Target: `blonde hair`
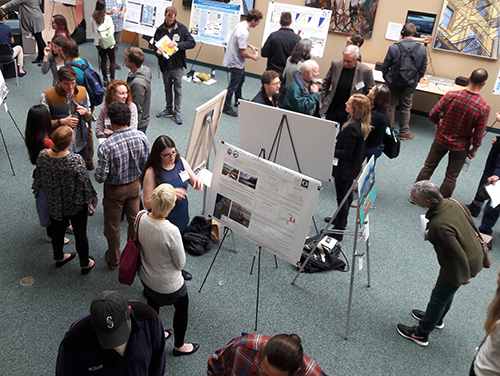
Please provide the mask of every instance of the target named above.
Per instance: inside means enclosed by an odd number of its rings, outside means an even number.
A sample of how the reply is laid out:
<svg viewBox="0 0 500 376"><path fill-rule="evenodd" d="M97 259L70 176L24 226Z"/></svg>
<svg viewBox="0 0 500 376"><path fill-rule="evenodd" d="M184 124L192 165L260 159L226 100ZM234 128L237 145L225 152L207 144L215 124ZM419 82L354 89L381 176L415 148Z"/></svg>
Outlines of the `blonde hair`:
<svg viewBox="0 0 500 376"><path fill-rule="evenodd" d="M159 185L153 190L151 198L151 206L154 217L167 217L170 212L175 205L176 197L176 193L174 187L169 184L165 183Z"/></svg>
<svg viewBox="0 0 500 376"><path fill-rule="evenodd" d="M352 105L353 113L349 115L348 121L344 124L343 128L347 127L348 125L357 121L361 122L361 128L365 141L371 129L371 104L370 100L366 95L362 94L354 94L349 98L352 99Z"/></svg>
<svg viewBox="0 0 500 376"><path fill-rule="evenodd" d="M51 138L54 144L51 146L51 150L56 153L66 149L73 141L74 133L72 129L68 126L60 126L52 133Z"/></svg>
<svg viewBox="0 0 500 376"><path fill-rule="evenodd" d="M487 334L489 335L496 331L498 326L498 322L500 319L500 286L498 286L496 292L495 298L490 305L487 312L487 316L484 328ZM499 271L499 279L500 277L500 269Z"/></svg>

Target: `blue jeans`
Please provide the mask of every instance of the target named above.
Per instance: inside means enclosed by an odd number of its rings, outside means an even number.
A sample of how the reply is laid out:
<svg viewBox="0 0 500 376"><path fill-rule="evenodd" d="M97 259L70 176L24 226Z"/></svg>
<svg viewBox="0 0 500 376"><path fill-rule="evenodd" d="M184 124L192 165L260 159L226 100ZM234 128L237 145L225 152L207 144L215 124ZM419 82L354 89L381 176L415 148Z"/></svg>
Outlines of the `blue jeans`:
<svg viewBox="0 0 500 376"><path fill-rule="evenodd" d="M380 157L382 153L384 148L384 144L379 145L379 146L371 148L365 148L365 150L364 155L368 162L372 155L376 156L375 157L375 161L376 163L376 159Z"/></svg>
<svg viewBox="0 0 500 376"><path fill-rule="evenodd" d="M424 317L421 319L417 328L419 334L423 335L427 335L434 330L435 326L439 321L443 320L450 308L453 300L454 295L460 286L454 285L438 276L434 289L432 290L431 297L426 309Z"/></svg>
<svg viewBox="0 0 500 376"><path fill-rule="evenodd" d="M228 110L231 108L232 98L233 94L235 94L235 102L242 98L242 87L245 80L245 69L230 68L230 81L227 89L227 93L223 110Z"/></svg>
<svg viewBox="0 0 500 376"><path fill-rule="evenodd" d="M500 205L495 208L491 207L491 200L488 200L483 215L479 229L480 232L488 235L492 235L493 228L497 221L500 215Z"/></svg>

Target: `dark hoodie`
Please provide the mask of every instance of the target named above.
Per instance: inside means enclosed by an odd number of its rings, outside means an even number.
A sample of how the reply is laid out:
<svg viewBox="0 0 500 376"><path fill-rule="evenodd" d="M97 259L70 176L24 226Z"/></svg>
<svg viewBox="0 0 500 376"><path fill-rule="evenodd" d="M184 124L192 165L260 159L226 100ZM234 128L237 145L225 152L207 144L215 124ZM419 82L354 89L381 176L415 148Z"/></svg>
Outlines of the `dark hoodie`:
<svg viewBox="0 0 500 376"><path fill-rule="evenodd" d="M127 83L130 87L132 95L132 101L136 104L138 112L138 129L145 131L149 123L150 117L151 82L152 76L150 69L143 64L135 73L130 72L127 78Z"/></svg>

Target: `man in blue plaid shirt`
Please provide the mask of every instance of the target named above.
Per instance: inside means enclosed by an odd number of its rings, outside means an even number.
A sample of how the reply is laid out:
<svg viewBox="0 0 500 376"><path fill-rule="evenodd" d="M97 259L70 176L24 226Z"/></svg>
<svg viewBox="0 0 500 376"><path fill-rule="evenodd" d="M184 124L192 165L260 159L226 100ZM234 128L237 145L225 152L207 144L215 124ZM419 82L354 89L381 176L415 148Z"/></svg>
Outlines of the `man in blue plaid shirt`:
<svg viewBox="0 0 500 376"><path fill-rule="evenodd" d="M116 44L114 48L116 57L118 57L118 52L121 41L123 27L123 23L124 15L127 9L126 4L126 0L106 0L106 14L110 15L113 21L114 27L114 36ZM116 69L120 70L121 68L119 64L116 64Z"/></svg>
<svg viewBox="0 0 500 376"><path fill-rule="evenodd" d="M134 234L134 224L136 216L139 210L141 190L139 178L149 154L149 142L144 133L130 128L130 109L125 103L115 102L108 105L107 114L114 129L114 133L99 146L98 155L98 166L95 172L95 178L98 183L104 183L104 196L103 200L104 214L104 234L107 240L108 246L105 256L106 261L111 269L117 269L120 261L120 228L122 220L122 214L127 217L128 225L128 238L132 238Z"/></svg>

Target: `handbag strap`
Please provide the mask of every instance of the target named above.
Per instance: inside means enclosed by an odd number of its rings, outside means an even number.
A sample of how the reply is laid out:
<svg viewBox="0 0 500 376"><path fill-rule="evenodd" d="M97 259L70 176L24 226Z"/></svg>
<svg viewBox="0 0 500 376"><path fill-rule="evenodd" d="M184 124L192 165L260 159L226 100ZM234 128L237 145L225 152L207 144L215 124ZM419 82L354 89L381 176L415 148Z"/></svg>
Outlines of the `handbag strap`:
<svg viewBox="0 0 500 376"><path fill-rule="evenodd" d="M457 204L462 210L464 214L467 218L469 222L473 228L476 233L476 234L481 241L484 242L484 241L481 235L471 217L466 211L464 207L460 204L460 202L455 199L450 197L449 199Z"/></svg>
<svg viewBox="0 0 500 376"><path fill-rule="evenodd" d="M139 240L138 230L139 228L139 223L142 216L147 213L144 209L143 211L141 211L137 217L136 221L134 226L135 236L138 242L140 243Z"/></svg>

